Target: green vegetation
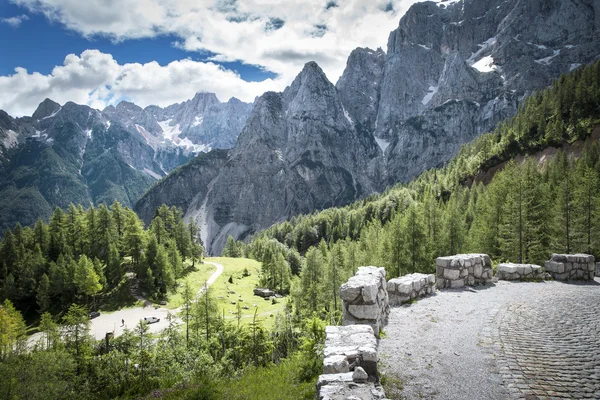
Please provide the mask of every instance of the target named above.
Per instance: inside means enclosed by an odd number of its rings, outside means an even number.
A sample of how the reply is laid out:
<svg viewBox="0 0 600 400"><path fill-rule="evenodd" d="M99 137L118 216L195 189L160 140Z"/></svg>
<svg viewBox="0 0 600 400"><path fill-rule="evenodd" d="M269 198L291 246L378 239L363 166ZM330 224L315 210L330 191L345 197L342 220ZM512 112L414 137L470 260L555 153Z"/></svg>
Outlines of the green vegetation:
<svg viewBox="0 0 600 400"><path fill-rule="evenodd" d="M218 310L224 315L226 320L232 320L247 324L252 322L255 314L268 327L273 326L277 314L284 311L287 298L281 298L265 300L258 296L254 296L253 289L260 286L260 279L261 263L251 259L239 258L213 257L205 260L223 264L224 271L220 278L209 288L216 301ZM230 276L233 283L229 283Z"/></svg>
<svg viewBox="0 0 600 400"><path fill-rule="evenodd" d="M187 283L192 293L197 293L204 285L207 280L216 270L216 269L213 265L204 263L200 264L196 263L195 267L191 267L191 261L184 263L184 270L189 272L180 280L179 285L174 293L169 296L168 301L167 308L172 309L181 307L184 303L184 289Z"/></svg>
<svg viewBox="0 0 600 400"><path fill-rule="evenodd" d="M150 226L146 231L134 212L116 202L109 208L104 204L84 210L82 206L69 205L67 212L59 208L54 211L48 224L40 220L31 228L17 224L14 230L7 230L0 245L0 299L7 299L29 317L46 312L61 316L74 302L96 309L103 305L105 310L135 304L130 294L128 270L133 271L141 283L143 291L154 297L162 298L175 289L177 280L185 277L192 269L203 253L194 224L184 225L180 210L163 206L158 209ZM183 260L189 260L185 271Z"/></svg>
<svg viewBox="0 0 600 400"><path fill-rule="evenodd" d="M458 155L444 168L427 171L409 184L396 186L381 195L373 196L345 207L325 210L277 224L255 235L249 244L228 243L225 251L239 253L263 262L264 281L273 289L285 281L278 265L284 260L292 273L290 288L296 312L303 316L319 311L334 318L341 309L337 289L360 265L376 265L385 267L389 278L415 272L434 272L434 257L465 252L488 253L496 261L543 263L552 252L586 252L600 257L600 145L590 138L593 128L600 125L600 61L557 80L555 85L528 98L517 115L488 134L463 147ZM578 140L585 141L572 156L566 151L559 151L546 162L538 162L533 156L520 162L509 161L486 186L482 180L487 170L519 154L526 155L548 147L572 143Z"/></svg>

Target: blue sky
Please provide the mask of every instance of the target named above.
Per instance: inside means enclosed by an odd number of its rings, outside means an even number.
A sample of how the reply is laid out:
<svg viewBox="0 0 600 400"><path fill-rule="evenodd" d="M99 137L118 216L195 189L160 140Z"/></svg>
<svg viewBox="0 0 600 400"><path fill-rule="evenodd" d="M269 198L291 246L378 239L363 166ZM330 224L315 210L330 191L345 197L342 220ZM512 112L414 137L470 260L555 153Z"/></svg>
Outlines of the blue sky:
<svg viewBox="0 0 600 400"><path fill-rule="evenodd" d="M24 67L30 72L36 71L48 75L56 65L60 65L68 53L80 54L87 49L96 49L112 55L120 64L129 63L145 63L156 60L160 65L166 65L172 61L188 58L198 61L204 61L215 54L208 52L189 52L172 45L179 39L171 35L166 35L155 38L127 40L116 42L98 35L88 39L75 32L68 30L58 22L51 22L41 14L31 13L23 7L0 1L0 19L26 14L29 19L23 21L19 27L13 27L5 23L0 24L0 75L11 75L16 67ZM262 81L269 78L274 78L276 74L258 67L237 62L220 62L225 68L238 72L244 81Z"/></svg>
<svg viewBox="0 0 600 400"><path fill-rule="evenodd" d="M355 47L385 48L390 31L396 28L402 15L415 0L191 0L0 0L0 108L15 116L30 115L42 100L50 98L62 104L71 101L101 109L122 99L132 101L143 107L152 104L163 106L187 100L199 91L212 92L223 102L234 96L249 103L266 91L282 91L289 85L307 62L315 60L334 84L344 70L348 56Z"/></svg>

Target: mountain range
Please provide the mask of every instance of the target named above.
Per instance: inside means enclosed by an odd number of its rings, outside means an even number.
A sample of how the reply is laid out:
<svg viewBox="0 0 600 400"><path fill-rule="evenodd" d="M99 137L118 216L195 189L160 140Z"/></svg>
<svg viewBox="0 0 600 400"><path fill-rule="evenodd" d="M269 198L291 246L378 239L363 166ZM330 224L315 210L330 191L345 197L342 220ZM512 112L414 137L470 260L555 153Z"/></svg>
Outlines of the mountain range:
<svg viewBox="0 0 600 400"><path fill-rule="evenodd" d="M600 54L600 5L592 0L563 2L559 0L508 0L501 2L489 0L455 0L418 3L412 6L389 37L387 51L358 48L350 54L344 73L334 86L315 63L308 63L290 86L281 93L268 92L259 98L234 148L229 153L221 153L211 165L204 156L203 168L211 173L199 177L196 164L182 167L176 175L165 178L144 195L135 208L147 222L159 204L175 202L184 209L187 218L199 224L204 242L211 253L219 253L229 235L240 240L278 221L331 206L345 205L397 182L406 182L425 170L442 165L451 159L463 145L514 114L527 96L551 84L554 79L596 59ZM169 193L186 185L194 189L184 196L171 199Z"/></svg>
<svg viewBox="0 0 600 400"><path fill-rule="evenodd" d="M187 219L197 223L208 252L219 253L229 235L242 240L276 222L332 206L344 205L448 162L465 144L515 114L526 98L561 76L600 57L600 4L593 0L562 1L558 0L444 0L415 3L401 19L398 28L390 33L386 49L356 48L349 56L345 70L335 86L316 63L309 62L284 92L267 92L248 105L234 98L223 104L213 94L199 93L191 100L163 108L155 106L142 108L126 101L100 111L71 103L61 106L46 99L31 117L13 118L0 112L0 195L4 201L0 208L0 227L7 227L17 221L25 225L48 215L52 206L118 200L134 208L147 223L161 204L176 205L183 210Z"/></svg>
<svg viewBox="0 0 600 400"><path fill-rule="evenodd" d="M0 229L11 227L17 222L29 226L39 218L48 218L55 206L66 207L69 203L89 205L118 201L130 208L152 184L178 166L194 158L198 153L232 146L251 111L252 105L233 98L222 104L213 93L197 93L193 99L166 107L150 106L143 109L135 104L123 101L102 111L70 102L61 105L49 99L44 100L30 117L14 118L0 110Z"/></svg>

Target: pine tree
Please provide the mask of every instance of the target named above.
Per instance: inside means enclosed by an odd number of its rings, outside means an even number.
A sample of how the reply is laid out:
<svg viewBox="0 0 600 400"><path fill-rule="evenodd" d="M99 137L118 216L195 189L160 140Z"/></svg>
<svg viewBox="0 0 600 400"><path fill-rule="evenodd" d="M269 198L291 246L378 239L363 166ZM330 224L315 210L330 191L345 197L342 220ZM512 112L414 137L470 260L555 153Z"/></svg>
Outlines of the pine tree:
<svg viewBox="0 0 600 400"><path fill-rule="evenodd" d="M50 303L50 282L48 276L44 273L41 277L38 285L36 298L39 309L40 314L44 313L49 309Z"/></svg>
<svg viewBox="0 0 600 400"><path fill-rule="evenodd" d="M142 226L141 222L133 212L131 212L128 217L124 235L124 252L132 257L133 264L137 266L141 259L146 240L146 236Z"/></svg>

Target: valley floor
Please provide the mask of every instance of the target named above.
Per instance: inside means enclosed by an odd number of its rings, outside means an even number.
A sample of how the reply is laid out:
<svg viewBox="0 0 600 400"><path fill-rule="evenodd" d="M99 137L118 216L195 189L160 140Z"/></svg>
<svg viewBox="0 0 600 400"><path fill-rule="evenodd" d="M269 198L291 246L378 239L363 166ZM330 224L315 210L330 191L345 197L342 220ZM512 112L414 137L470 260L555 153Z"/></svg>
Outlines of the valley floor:
<svg viewBox="0 0 600 400"><path fill-rule="evenodd" d="M440 399L571 398L600 398L600 277L593 283L563 283L554 281L539 283L512 283L501 281L492 286L461 290L445 290L407 306L392 308L384 337L380 343L380 355L384 380L392 383L396 390L386 387L386 394L391 399Z"/></svg>

